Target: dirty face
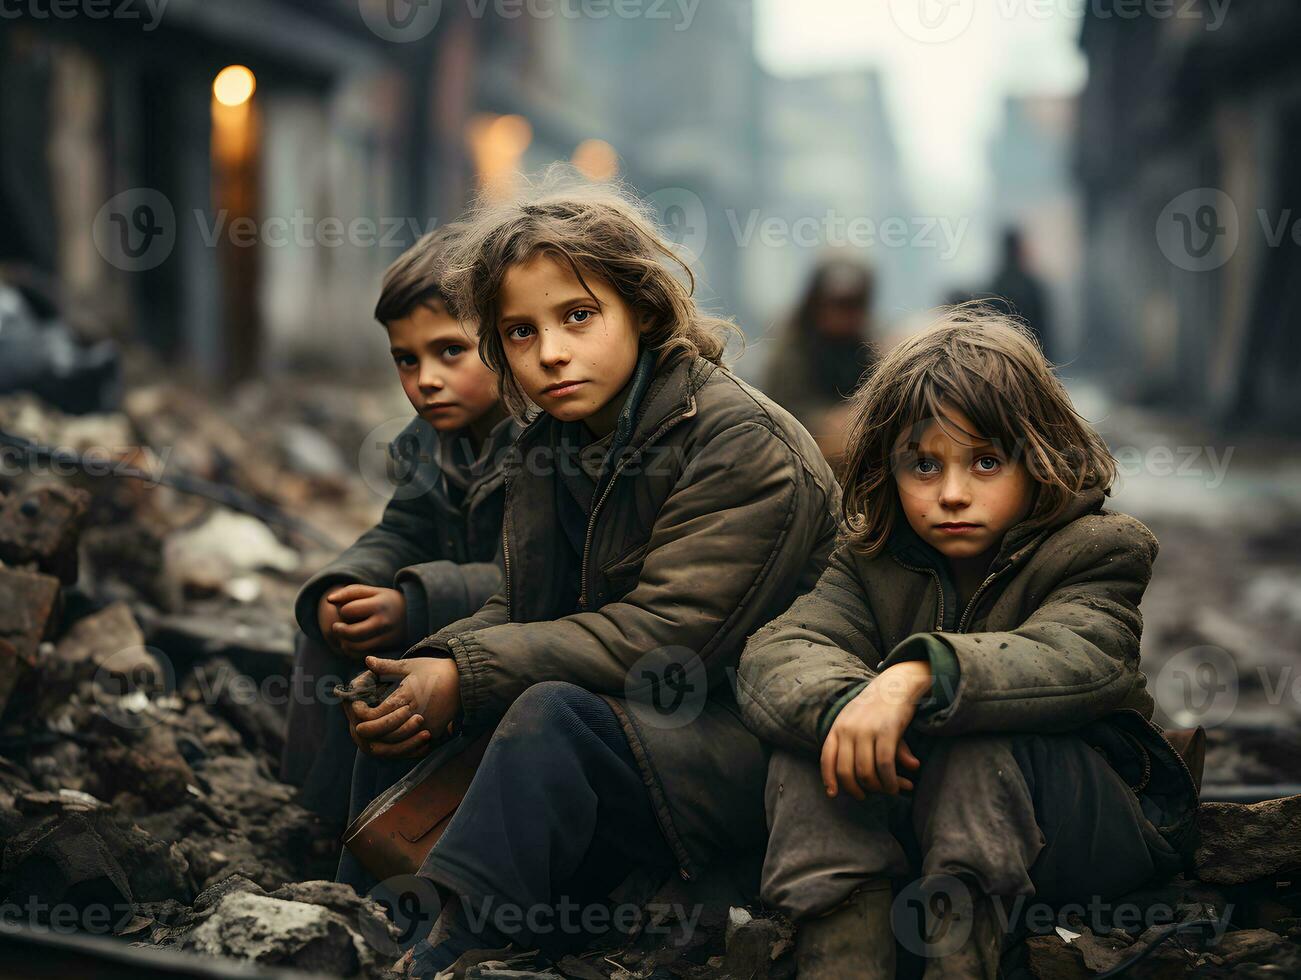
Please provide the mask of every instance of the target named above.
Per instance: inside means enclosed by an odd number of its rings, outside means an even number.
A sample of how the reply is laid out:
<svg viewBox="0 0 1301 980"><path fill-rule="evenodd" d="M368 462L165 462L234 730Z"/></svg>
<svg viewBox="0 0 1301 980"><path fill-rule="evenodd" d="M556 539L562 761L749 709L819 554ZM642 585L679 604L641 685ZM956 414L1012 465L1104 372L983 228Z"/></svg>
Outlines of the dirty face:
<svg viewBox="0 0 1301 980"><path fill-rule="evenodd" d="M388 324L391 353L404 391L417 413L439 431L451 431L469 427L496 407L499 402L498 378L480 359L472 328L452 317L441 301L434 299L427 305L418 306L411 314Z"/></svg>
<svg viewBox="0 0 1301 980"><path fill-rule="evenodd" d="M584 420L598 436L612 429L621 394L635 370L641 334L645 328L632 309L610 284L595 276L585 276L595 301L565 262L543 253L527 261L513 266L504 275L498 301L500 312L498 327L509 368L522 391L545 412L564 421Z"/></svg>
<svg viewBox="0 0 1301 980"><path fill-rule="evenodd" d="M975 432L974 424L953 406L943 406L945 419L927 421L923 426L910 428L896 447L895 481L901 506L910 526L925 541L954 561L995 554L1006 532L1030 513L1033 496L1032 478L1021 461L1009 459L1006 452Z"/></svg>

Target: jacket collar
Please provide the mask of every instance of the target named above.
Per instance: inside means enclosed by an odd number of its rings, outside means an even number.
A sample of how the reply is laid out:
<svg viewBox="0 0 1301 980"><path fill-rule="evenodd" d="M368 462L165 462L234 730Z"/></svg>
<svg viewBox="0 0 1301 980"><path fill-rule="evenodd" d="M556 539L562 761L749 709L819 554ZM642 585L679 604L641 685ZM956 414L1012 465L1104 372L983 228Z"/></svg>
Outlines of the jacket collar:
<svg viewBox="0 0 1301 980"><path fill-rule="evenodd" d="M452 452L451 440L463 436L462 432L451 433L446 439L424 418L416 416L389 445L389 454L397 459L415 462L415 471L410 479L425 492L431 494L445 506L451 507L447 486L449 468L460 467L459 477L465 482L467 502L472 504L482 495L500 484L507 452L514 443L519 431L519 424L509 417L497 423L484 441L478 459L467 468L449 458Z"/></svg>
<svg viewBox="0 0 1301 980"><path fill-rule="evenodd" d="M664 424L672 418L690 410L695 394L717 367L713 363L698 356L683 356L663 367L650 367L653 373L645 384L645 393L634 403L632 386L637 385L642 365L654 365L654 353L643 349L624 409L617 424L630 427L626 445L626 451L636 452L652 439ZM554 444L562 423L543 411L527 424L516 443L522 450L534 444ZM630 407L636 412L627 413ZM625 422L625 412L629 417Z"/></svg>

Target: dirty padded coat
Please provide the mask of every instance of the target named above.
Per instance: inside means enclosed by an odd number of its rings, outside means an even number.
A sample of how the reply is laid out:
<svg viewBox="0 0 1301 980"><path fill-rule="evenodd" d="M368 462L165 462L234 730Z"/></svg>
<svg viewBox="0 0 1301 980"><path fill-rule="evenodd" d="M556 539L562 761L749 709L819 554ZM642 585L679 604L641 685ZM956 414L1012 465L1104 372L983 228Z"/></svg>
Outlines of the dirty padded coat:
<svg viewBox="0 0 1301 980"><path fill-rule="evenodd" d="M932 736L961 736L968 733L1077 733L1102 753L1138 795L1145 814L1178 852L1187 856L1195 842L1196 789L1186 766L1151 720L1154 704L1138 662L1142 621L1139 607L1159 545L1149 530L1133 517L1104 510L1102 490L1078 494L1065 514L1047 528L1024 522L1009 530L983 584L962 610L942 556L902 522L881 553L869 558L842 544L815 588L749 639L738 670L738 701L747 724L768 743L817 755L828 723L828 712L894 662L927 657L921 634L939 638L954 652L959 681L941 710L918 712L911 729Z"/></svg>
<svg viewBox="0 0 1301 980"><path fill-rule="evenodd" d="M451 655L457 663L465 728L491 727L529 686L542 681L568 681L603 696L622 723L661 827L686 879L720 855L760 846L765 835L762 798L766 769L766 751L740 719L733 692L735 666L746 637L815 583L835 543L840 488L812 438L786 411L724 369L693 355L659 369L643 400L630 440L591 511L582 568L563 568L564 555L573 553L556 518L556 483L551 468L560 424L544 413L527 426L508 462L504 529L505 585L476 615L445 628L409 650L407 656ZM675 718L656 708L653 682L643 683L641 667L662 651L689 664L688 675L708 696L685 701ZM578 610L564 604L571 573L579 577Z"/></svg>

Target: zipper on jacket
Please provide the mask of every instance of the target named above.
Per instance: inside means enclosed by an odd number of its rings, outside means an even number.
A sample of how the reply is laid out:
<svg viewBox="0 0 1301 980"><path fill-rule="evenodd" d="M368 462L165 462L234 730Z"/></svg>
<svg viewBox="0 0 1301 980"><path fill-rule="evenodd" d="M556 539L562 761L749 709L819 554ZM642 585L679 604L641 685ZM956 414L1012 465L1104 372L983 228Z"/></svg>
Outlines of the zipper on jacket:
<svg viewBox="0 0 1301 980"><path fill-rule="evenodd" d="M934 580L938 598L937 605L937 615L934 629L940 632L944 631L944 611L945 607L942 583L938 571L932 568L911 565L898 558L898 556L893 556L896 562L907 569L917 572L927 574Z"/></svg>
<svg viewBox="0 0 1301 980"><path fill-rule="evenodd" d="M504 592L507 610L507 620L512 622L511 597L511 572L508 528L510 521L510 478L503 473L503 489L504 493L503 508L502 536Z"/></svg>
<svg viewBox="0 0 1301 980"><path fill-rule="evenodd" d="M1009 565L990 574L977 588L963 611L958 623L957 632L961 633L965 631L965 627L968 615L974 610L976 602L985 588L998 578L1007 567L1011 567L1010 562Z"/></svg>
<svg viewBox="0 0 1301 980"><path fill-rule="evenodd" d="M694 415L696 411L696 401L693 395L688 409L663 423L642 445L635 453L628 454L616 466L590 513L588 526L586 532L580 572L581 589L578 605L580 611L587 609L588 566L592 536L599 510L610 493L620 473L632 460L641 454L670 428L679 422Z"/></svg>

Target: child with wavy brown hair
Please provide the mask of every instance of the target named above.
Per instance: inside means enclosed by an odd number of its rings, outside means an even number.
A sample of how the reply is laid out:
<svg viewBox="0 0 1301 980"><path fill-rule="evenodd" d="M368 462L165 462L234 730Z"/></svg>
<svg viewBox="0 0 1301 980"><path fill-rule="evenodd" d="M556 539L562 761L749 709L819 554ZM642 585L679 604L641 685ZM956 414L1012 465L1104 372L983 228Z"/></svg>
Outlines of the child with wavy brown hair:
<svg viewBox="0 0 1301 980"><path fill-rule="evenodd" d="M1104 508L1116 467L1102 439L1074 409L1067 393L1023 324L976 304L944 309L932 327L889 350L857 394L844 472L846 534L814 589L749 639L740 663L738 697L745 722L773 747L765 802L771 833L763 875L763 898L797 920L797 970L802 978L892 977L897 943L927 959L925 977L994 977L1009 926L1007 900L1031 896L1047 906L1115 897L1181 865L1191 848L1197 791L1188 769L1151 720L1154 705L1139 667L1140 606L1158 544L1140 521Z"/></svg>
<svg viewBox="0 0 1301 980"><path fill-rule="evenodd" d="M479 320L481 355L500 373L504 398L518 416L530 419L506 463L503 589L478 612L415 645L401 661L368 659L370 669L402 679L397 691L376 709L352 705L354 738L368 753L399 756L424 753L446 728L495 731L465 799L419 872L451 898L440 933L416 954L416 971L442 970L470 948L518 942L557 954L584 942L592 912L635 867L693 878L707 865L763 846L764 749L740 719L729 680L746 637L812 585L825 565L837 532L839 487L811 437L791 416L721 365L728 324L696 308L689 275L642 206L616 186L561 182L553 175L506 202L486 202L468 215L449 278L462 316Z"/></svg>

